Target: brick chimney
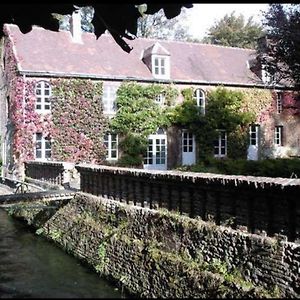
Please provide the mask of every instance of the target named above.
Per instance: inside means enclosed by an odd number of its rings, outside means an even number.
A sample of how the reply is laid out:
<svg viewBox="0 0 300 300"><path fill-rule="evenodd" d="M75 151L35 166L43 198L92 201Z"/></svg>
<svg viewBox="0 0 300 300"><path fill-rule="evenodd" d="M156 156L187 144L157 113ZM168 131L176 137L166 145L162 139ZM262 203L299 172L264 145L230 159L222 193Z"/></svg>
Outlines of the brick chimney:
<svg viewBox="0 0 300 300"><path fill-rule="evenodd" d="M78 43L82 43L81 34L81 17L80 12L79 10L75 10L72 14L71 18L70 19L70 30L72 37L73 42Z"/></svg>

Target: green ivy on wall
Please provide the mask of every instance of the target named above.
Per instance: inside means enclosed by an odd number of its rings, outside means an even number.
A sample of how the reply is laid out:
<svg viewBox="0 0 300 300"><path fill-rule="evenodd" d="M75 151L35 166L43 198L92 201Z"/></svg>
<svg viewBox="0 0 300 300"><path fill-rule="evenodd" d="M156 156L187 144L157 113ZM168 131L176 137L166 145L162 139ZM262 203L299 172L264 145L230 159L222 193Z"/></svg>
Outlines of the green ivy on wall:
<svg viewBox="0 0 300 300"><path fill-rule="evenodd" d="M108 128L108 119L103 115L103 111L101 98L102 92L102 82L96 82L91 80L75 79L56 79L51 81L53 93L52 108L52 119L54 126L52 133L53 145L52 158L56 160L79 162L102 163L105 158L106 150L103 143L103 137Z"/></svg>
<svg viewBox="0 0 300 300"><path fill-rule="evenodd" d="M242 92L237 90L230 90L221 86L214 89L207 90L205 114L201 114L200 108L196 106L196 101L193 97L194 90L191 88L183 90L182 93L185 99L182 104L175 107L172 117L172 122L183 127L188 129L195 134L197 142L199 146L198 156L200 160L209 157L213 156L213 145L214 141L217 137L217 129L222 129L226 130L228 138L228 156L241 157L246 156L247 144L247 130L246 125L254 121L256 116L252 111L242 110L244 100L244 96Z"/></svg>
<svg viewBox="0 0 300 300"><path fill-rule="evenodd" d="M118 109L116 115L111 121L110 125L111 131L117 133L121 136L119 145L122 154L119 160L119 165L134 166L138 167L141 166L143 159L143 155L147 148L147 136L156 132L159 127L170 126L169 114L171 105L173 105L178 94L177 90L170 85L162 85L156 84L146 85L138 84L135 82L124 82L119 88L117 92L117 98L116 103ZM161 94L164 95L164 104L162 106L155 102L155 97Z"/></svg>

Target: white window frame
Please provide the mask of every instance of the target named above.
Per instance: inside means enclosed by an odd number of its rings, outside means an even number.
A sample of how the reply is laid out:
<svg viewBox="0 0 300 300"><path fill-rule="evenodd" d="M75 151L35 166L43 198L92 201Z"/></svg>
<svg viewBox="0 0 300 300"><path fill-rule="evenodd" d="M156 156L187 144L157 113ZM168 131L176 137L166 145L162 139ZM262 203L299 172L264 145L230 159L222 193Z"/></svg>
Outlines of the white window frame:
<svg viewBox="0 0 300 300"><path fill-rule="evenodd" d="M42 81L38 81L35 86L35 93L36 99L35 110L40 113L43 114L51 112L51 103L52 89L50 83L44 80L40 80ZM46 95L46 91L49 91L49 95ZM38 91L40 91L40 94L38 94ZM40 106L39 108L37 107Z"/></svg>
<svg viewBox="0 0 300 300"><path fill-rule="evenodd" d="M155 78L162 79L169 79L170 77L170 60L169 56L161 55L152 55L152 74ZM157 61L157 65L156 63Z"/></svg>
<svg viewBox="0 0 300 300"><path fill-rule="evenodd" d="M205 109L206 103L205 94L204 90L203 90L199 88L194 91L194 98L196 101L198 107L200 107L200 110L203 115L205 115Z"/></svg>
<svg viewBox="0 0 300 300"><path fill-rule="evenodd" d="M103 113L106 114L112 115L116 113L117 108L116 107L116 95L118 87L114 85L105 84L104 82L103 87L102 101L103 109Z"/></svg>
<svg viewBox="0 0 300 300"><path fill-rule="evenodd" d="M280 126L275 126L274 131L274 144L277 146L283 146L283 126L279 125Z"/></svg>
<svg viewBox="0 0 300 300"><path fill-rule="evenodd" d="M227 132L224 130L219 129L218 131L217 129L218 134L218 138L215 141L219 144L215 145L214 143L214 157L219 158L228 156L227 155ZM223 154L222 151L223 153L222 149L226 150L224 152ZM225 141L224 145L223 146L222 142ZM217 149L217 154L216 152ZM224 138L223 136L224 134Z"/></svg>
<svg viewBox="0 0 300 300"><path fill-rule="evenodd" d="M260 125L258 124L253 124L249 125L249 145L257 146L259 145L259 141Z"/></svg>
<svg viewBox="0 0 300 300"><path fill-rule="evenodd" d="M283 109L283 96L282 92L276 92L276 105L277 113L281 113Z"/></svg>
<svg viewBox="0 0 300 300"><path fill-rule="evenodd" d="M46 137L41 133L36 133L34 136L34 154L35 160L51 160L52 150L52 146L51 148L52 142L51 138ZM37 157L37 143L41 142L41 146L40 148L41 152L41 157ZM50 142L50 148L48 147L47 149L46 144L46 142ZM45 154L48 152L50 152L50 156L49 157ZM38 139L38 134L41 138L42 139Z"/></svg>
<svg viewBox="0 0 300 300"><path fill-rule="evenodd" d="M104 136L104 144L106 148L106 160L118 160L118 135L116 134L110 133L106 133ZM114 151L116 154L115 156L111 154L113 154Z"/></svg>
<svg viewBox="0 0 300 300"><path fill-rule="evenodd" d="M165 95L163 93L159 93L161 94L156 95L154 100L156 101L154 102L161 106L164 106L165 104Z"/></svg>

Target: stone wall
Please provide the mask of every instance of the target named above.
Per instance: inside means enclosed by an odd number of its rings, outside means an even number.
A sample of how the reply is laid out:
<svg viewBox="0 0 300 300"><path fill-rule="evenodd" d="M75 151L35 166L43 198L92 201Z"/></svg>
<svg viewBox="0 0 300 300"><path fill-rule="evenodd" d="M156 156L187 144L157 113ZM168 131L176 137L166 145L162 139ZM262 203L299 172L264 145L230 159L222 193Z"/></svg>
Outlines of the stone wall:
<svg viewBox="0 0 300 300"><path fill-rule="evenodd" d="M300 241L300 204L298 200L300 192L300 179L276 178L226 175L173 171L151 171L138 169L122 168L94 165L79 165L75 167L80 172L81 182L81 191L144 207L155 208L159 207L168 209L194 218L199 217L205 221L213 219L217 225L229 225L234 228L242 229L252 233L273 235L278 234L287 236L289 241Z"/></svg>
<svg viewBox="0 0 300 300"><path fill-rule="evenodd" d="M131 205L79 192L70 202L60 209L43 224L39 223L37 232L54 241L67 251L90 265L100 274L116 280L126 288L130 293L144 297L183 298L206 298L277 297L300 297L299 277L300 259L300 245L282 240L239 231L210 222L194 219L164 210L155 210ZM26 206L12 213L26 219Z"/></svg>

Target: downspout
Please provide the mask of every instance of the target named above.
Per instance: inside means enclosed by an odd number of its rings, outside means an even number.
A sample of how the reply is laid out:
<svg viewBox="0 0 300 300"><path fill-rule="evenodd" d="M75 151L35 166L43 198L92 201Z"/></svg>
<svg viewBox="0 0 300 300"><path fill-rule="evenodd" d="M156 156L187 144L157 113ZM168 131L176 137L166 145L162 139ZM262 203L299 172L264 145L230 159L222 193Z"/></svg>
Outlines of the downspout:
<svg viewBox="0 0 300 300"><path fill-rule="evenodd" d="M25 124L25 108L26 100L25 102L26 85L26 74L23 74L23 95L22 104L22 108L23 124ZM16 178L22 181L26 180L25 179L25 165L23 161L19 166L19 178Z"/></svg>

